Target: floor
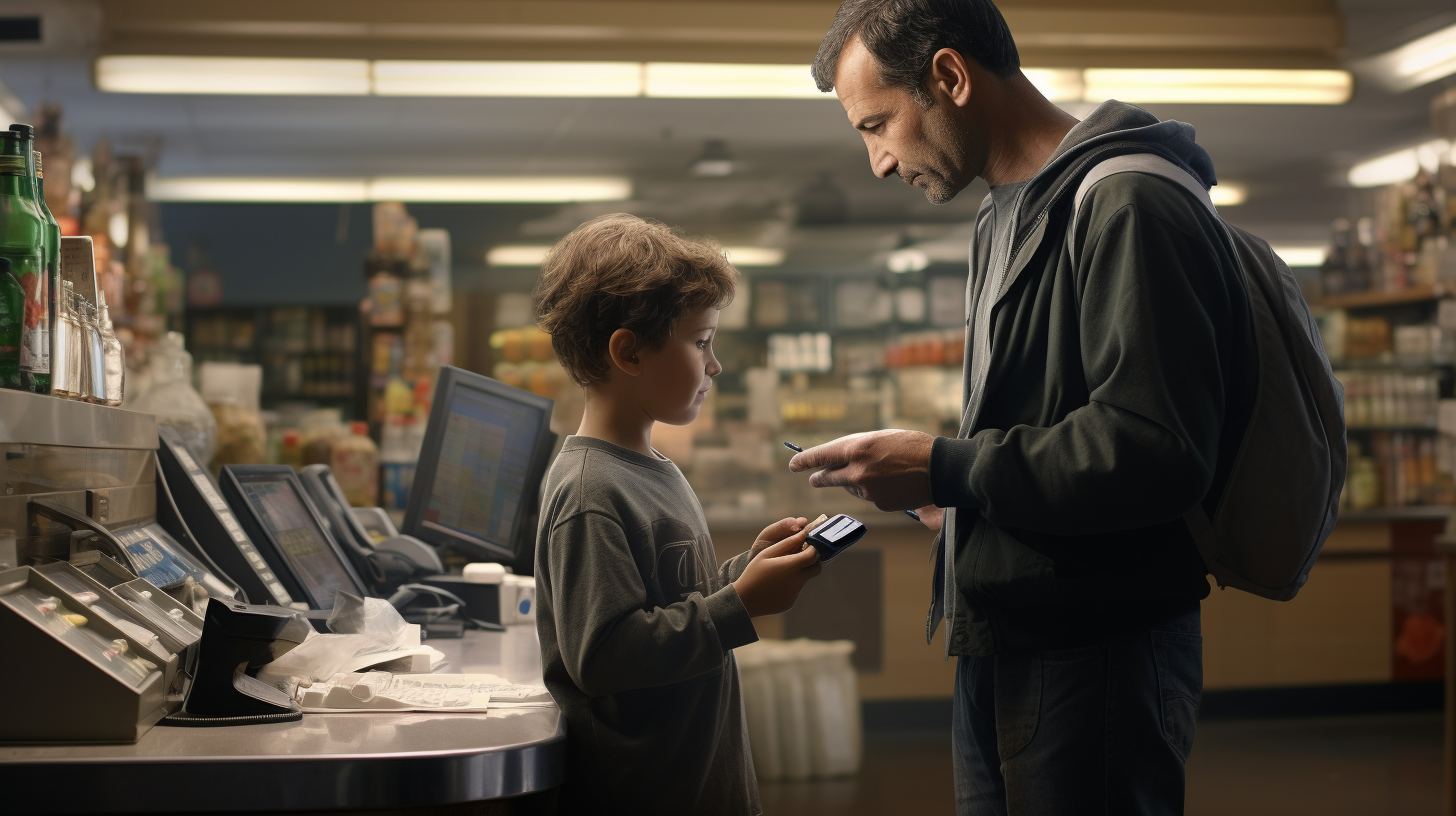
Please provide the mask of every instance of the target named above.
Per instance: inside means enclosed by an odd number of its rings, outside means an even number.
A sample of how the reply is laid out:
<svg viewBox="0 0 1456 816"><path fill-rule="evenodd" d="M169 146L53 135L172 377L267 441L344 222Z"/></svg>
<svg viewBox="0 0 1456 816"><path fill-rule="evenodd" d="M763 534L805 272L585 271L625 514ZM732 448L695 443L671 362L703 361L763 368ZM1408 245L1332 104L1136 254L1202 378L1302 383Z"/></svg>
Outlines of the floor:
<svg viewBox="0 0 1456 816"><path fill-rule="evenodd" d="M1287 816L1291 814L1318 814L1322 816L1439 816L1441 808L1442 721L1439 713L1321 719L1216 721L1200 722L1187 772L1187 816ZM950 740L948 732L872 732L866 735L864 768L856 778L806 783L761 783L765 816L864 816L897 813L931 816L954 813L950 776Z"/></svg>

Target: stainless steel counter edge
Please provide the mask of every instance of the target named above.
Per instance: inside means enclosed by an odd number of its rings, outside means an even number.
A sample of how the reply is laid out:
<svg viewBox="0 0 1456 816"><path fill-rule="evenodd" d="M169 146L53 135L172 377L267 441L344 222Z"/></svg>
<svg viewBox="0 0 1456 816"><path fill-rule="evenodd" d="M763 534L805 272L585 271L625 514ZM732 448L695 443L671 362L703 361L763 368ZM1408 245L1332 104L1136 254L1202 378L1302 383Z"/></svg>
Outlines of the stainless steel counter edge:
<svg viewBox="0 0 1456 816"><path fill-rule="evenodd" d="M158 445L157 424L154 415L0 388L0 443L48 445L91 448L155 449Z"/></svg>
<svg viewBox="0 0 1456 816"><path fill-rule="evenodd" d="M481 749L313 756L82 758L0 761L0 790L7 791L7 813L69 813L216 812L415 808L510 797L542 791L563 783L565 771L565 718L548 740ZM167 790L166 802L159 802L154 792ZM364 718L371 714L331 715Z"/></svg>

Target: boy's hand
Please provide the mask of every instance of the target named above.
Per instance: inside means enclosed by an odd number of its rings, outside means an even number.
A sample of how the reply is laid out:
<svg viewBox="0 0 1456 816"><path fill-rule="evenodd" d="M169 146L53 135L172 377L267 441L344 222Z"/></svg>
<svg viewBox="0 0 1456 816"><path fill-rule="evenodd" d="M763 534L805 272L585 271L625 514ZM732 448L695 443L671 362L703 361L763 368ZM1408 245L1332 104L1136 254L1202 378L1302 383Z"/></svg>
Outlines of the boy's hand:
<svg viewBox="0 0 1456 816"><path fill-rule="evenodd" d="M808 520L802 518L786 518L772 524L765 528L752 545L751 552L755 557L764 549L781 540L803 529Z"/></svg>
<svg viewBox="0 0 1456 816"><path fill-rule="evenodd" d="M733 585L751 618L785 612L793 606L804 585L822 570L817 550L812 547L802 548L808 534L807 529L801 529L797 533L765 548L756 555Z"/></svg>

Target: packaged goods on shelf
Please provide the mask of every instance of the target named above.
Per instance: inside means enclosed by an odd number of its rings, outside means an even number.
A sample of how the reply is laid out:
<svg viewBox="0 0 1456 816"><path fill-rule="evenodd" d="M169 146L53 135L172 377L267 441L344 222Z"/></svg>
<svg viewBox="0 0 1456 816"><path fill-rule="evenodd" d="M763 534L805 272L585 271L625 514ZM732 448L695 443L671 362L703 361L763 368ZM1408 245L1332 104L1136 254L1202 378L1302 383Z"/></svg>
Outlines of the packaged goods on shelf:
<svg viewBox="0 0 1456 816"><path fill-rule="evenodd" d="M1339 370L1335 375L1345 388L1346 425L1353 428L1377 428L1394 426L1435 429L1437 425L1440 376L1434 373L1414 374L1386 371L1361 371Z"/></svg>

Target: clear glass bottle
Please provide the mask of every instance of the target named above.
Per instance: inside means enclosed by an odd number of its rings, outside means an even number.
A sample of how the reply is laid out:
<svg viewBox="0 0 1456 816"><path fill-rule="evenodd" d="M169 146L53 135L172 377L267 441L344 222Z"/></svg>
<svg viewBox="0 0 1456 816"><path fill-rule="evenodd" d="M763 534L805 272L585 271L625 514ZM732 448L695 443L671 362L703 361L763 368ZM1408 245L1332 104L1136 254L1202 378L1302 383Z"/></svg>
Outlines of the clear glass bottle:
<svg viewBox="0 0 1456 816"><path fill-rule="evenodd" d="M83 372L80 379L83 401L99 404L104 403L106 394L105 375L105 360L104 345L95 307L83 297L78 297L78 311L82 331L81 356Z"/></svg>
<svg viewBox="0 0 1456 816"><path fill-rule="evenodd" d="M72 281L63 281L57 301L57 318L52 359L53 363L51 395L73 399L80 398L81 359L80 354L82 335L79 318L75 311L76 296Z"/></svg>
<svg viewBox="0 0 1456 816"><path fill-rule="evenodd" d="M125 357L122 345L115 333L104 292L98 294L99 300L99 318L104 358L104 404L111 406L120 406L124 400L125 382Z"/></svg>
<svg viewBox="0 0 1456 816"><path fill-rule="evenodd" d="M154 414L160 423L176 429L195 458L202 462L211 462L217 443L217 429L215 420L208 406L192 384L192 357L186 350L183 336L177 332L169 332L152 353L152 385L135 403L133 410Z"/></svg>

